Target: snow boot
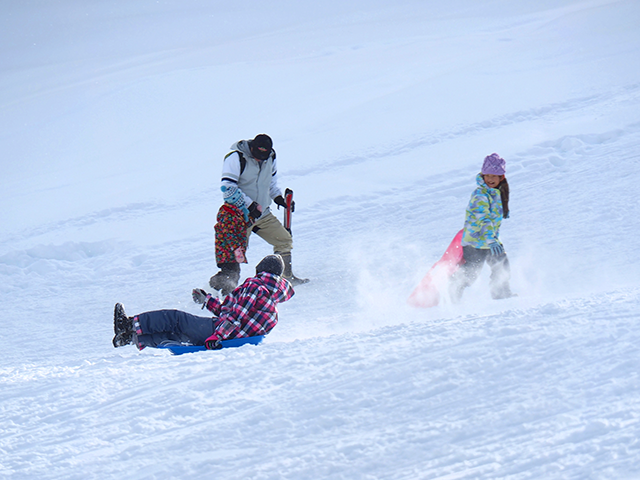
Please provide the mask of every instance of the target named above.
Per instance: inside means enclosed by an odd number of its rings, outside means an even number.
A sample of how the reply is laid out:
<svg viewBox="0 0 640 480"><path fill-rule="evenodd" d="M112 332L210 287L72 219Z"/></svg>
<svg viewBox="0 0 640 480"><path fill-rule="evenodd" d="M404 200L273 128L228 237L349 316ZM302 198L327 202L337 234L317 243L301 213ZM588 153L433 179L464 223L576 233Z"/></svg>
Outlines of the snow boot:
<svg viewBox="0 0 640 480"><path fill-rule="evenodd" d="M307 283L311 280L307 279L303 279L296 277L293 273L292 268L292 264L291 251L286 253L276 253L280 255L284 263L284 268L283 277L289 281L293 286L295 286Z"/></svg>
<svg viewBox="0 0 640 480"><path fill-rule="evenodd" d="M498 293L492 292L492 298L495 300L499 300L511 298L519 296L517 295L519 294L512 293L510 289L505 290L507 291L502 291Z"/></svg>
<svg viewBox="0 0 640 480"><path fill-rule="evenodd" d="M114 333L116 334L129 332L133 330L133 318L126 316L123 305L119 303L116 303L114 309Z"/></svg>
<svg viewBox="0 0 640 480"><path fill-rule="evenodd" d="M133 318L126 316L123 305L117 302L114 309L114 331L115 335L112 341L115 348L131 344L133 335Z"/></svg>
<svg viewBox="0 0 640 480"><path fill-rule="evenodd" d="M240 276L240 265L237 263L223 263L218 265L220 269L219 272L210 278L209 285L214 289L220 291L223 295L227 295L237 287Z"/></svg>

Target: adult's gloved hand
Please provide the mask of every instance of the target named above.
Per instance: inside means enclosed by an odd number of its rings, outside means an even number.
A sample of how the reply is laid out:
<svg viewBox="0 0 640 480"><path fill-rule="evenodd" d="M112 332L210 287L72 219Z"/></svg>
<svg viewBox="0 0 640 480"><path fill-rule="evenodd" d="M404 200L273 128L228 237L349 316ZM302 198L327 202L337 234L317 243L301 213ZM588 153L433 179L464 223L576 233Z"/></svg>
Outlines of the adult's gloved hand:
<svg viewBox="0 0 640 480"><path fill-rule="evenodd" d="M500 243L496 242L489 243L489 247L493 256L497 256L503 254L504 252L504 248Z"/></svg>
<svg viewBox="0 0 640 480"><path fill-rule="evenodd" d="M505 214L503 218L506 219L510 218L510 212L507 212L506 215Z"/></svg>
<svg viewBox="0 0 640 480"><path fill-rule="evenodd" d="M280 195L273 199L273 200L278 206L279 209L281 205L285 209L287 207L286 202L283 196L281 195ZM291 211L294 212L295 210L295 201L292 200L291 205Z"/></svg>
<svg viewBox="0 0 640 480"><path fill-rule="evenodd" d="M210 350L214 350L221 349L222 347L221 341L217 338L215 334L205 340L204 344L206 349Z"/></svg>
<svg viewBox="0 0 640 480"><path fill-rule="evenodd" d="M192 297L194 302L200 304L206 304L207 300L207 292L202 289L193 289L192 293Z"/></svg>
<svg viewBox="0 0 640 480"><path fill-rule="evenodd" d="M256 201L252 202L248 209L249 211L249 216L254 220L258 219L262 214L262 208Z"/></svg>

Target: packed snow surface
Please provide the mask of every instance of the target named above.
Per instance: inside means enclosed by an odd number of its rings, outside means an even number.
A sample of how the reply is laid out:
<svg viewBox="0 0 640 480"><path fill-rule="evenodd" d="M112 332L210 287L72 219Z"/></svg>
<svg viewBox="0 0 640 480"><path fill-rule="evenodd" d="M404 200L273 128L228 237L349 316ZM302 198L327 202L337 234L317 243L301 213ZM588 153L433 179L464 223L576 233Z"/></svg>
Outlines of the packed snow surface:
<svg viewBox="0 0 640 480"><path fill-rule="evenodd" d="M640 187L640 3L633 0L450 1L376 0L258 2L22 0L0 5L0 284L0 479L312 479L640 479ZM261 345L176 356L162 350L112 347L114 303L122 301L129 315L168 307L203 314L189 294L216 273L212 230L221 200L219 182L223 157L232 143L262 133L273 136L282 186L295 190L293 270L313 280L280 308L280 323ZM413 309L405 301L460 228L483 157L495 151L505 158L511 191L511 217L503 222L501 237L511 262L514 299L490 300L487 267L458 306L445 301L431 309ZM254 235L241 275L248 276L270 247Z"/></svg>

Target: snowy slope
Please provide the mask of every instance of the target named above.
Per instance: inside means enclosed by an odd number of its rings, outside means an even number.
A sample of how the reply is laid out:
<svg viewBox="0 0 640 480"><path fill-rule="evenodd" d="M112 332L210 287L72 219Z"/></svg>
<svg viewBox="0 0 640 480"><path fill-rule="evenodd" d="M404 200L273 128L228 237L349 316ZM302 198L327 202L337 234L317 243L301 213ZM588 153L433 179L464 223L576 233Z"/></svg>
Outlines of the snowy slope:
<svg viewBox="0 0 640 480"><path fill-rule="evenodd" d="M640 262L638 258L640 152L640 5L633 1L487 2L349 1L307 5L287 0L266 4L249 0L229 6L214 2L37 2L30 0L0 6L0 143L3 153L0 181L0 322L0 478L450 479L541 478L609 479L640 478L640 308ZM274 137L283 185L294 188L297 206L293 221L295 271L314 280L280 308L280 323L261 346L173 357L166 352L111 347L113 303L122 301L129 314L166 307L201 312L189 297L192 287L205 287L214 269L212 228L221 199L217 188L222 158L231 142L263 132ZM489 300L486 270L461 304L416 311L404 301L462 224L464 211L483 157L495 151L507 159L512 211L500 234L511 260L515 298L499 302ZM252 239L245 276L269 249L257 236Z"/></svg>

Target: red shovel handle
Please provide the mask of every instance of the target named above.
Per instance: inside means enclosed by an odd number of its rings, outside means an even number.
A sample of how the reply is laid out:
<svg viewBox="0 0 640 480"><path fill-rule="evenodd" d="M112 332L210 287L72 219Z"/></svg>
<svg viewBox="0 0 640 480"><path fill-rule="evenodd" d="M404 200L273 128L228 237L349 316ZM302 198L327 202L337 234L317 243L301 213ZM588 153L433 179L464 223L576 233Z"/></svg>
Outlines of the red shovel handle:
<svg viewBox="0 0 640 480"><path fill-rule="evenodd" d="M286 206L284 218L284 226L291 234L291 223L292 211L293 191L287 188L285 191L285 200Z"/></svg>

